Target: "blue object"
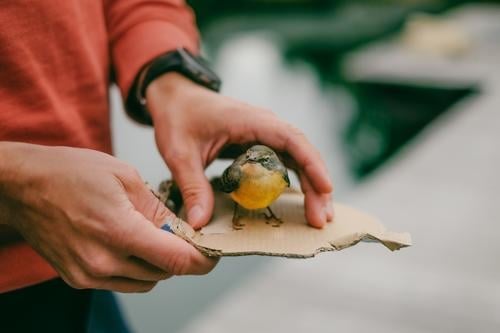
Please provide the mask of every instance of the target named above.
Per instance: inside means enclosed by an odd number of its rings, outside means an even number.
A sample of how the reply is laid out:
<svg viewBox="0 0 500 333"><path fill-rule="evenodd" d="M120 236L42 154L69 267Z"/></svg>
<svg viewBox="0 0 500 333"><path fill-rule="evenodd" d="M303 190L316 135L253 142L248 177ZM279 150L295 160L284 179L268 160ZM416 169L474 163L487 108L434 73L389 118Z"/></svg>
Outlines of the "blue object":
<svg viewBox="0 0 500 333"><path fill-rule="evenodd" d="M39 284L9 292L0 294L0 332L39 332L62 333L72 332L79 333L132 333L120 309L118 301L112 292L101 290L84 289L80 290L73 289L62 280L57 278Z"/></svg>
<svg viewBox="0 0 500 333"><path fill-rule="evenodd" d="M109 332L118 333L131 333L131 331L128 327L126 319L124 316L119 303L113 292L102 290L93 290L88 323L87 333L105 333Z"/></svg>
<svg viewBox="0 0 500 333"><path fill-rule="evenodd" d="M171 233L174 233L169 224L168 223L164 224L161 228L161 229Z"/></svg>

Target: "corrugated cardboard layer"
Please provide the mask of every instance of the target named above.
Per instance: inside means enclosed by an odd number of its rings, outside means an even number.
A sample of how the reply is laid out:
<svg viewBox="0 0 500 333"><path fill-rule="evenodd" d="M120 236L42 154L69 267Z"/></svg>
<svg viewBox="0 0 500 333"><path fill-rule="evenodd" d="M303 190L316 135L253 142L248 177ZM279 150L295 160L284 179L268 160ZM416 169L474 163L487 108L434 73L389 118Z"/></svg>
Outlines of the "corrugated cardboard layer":
<svg viewBox="0 0 500 333"><path fill-rule="evenodd" d="M284 221L280 226L273 226L267 223L261 211L251 212L240 209L240 222L244 224L242 230L235 230L232 225L233 209L233 203L227 195L217 192L214 215L210 223L199 231L194 230L180 218L173 219L168 222L171 228L176 234L185 239L204 253L211 256L226 256L261 255L303 258L312 257L318 253L326 251L338 251L356 244L361 241L372 241L379 242L391 250L396 250L411 245L411 236L407 233L398 233L386 231L383 225L372 217L348 206L338 203L334 205L335 213L335 220L322 229L318 229L311 227L307 224L304 216L303 195L297 192L289 192L283 194L272 206L274 213Z"/></svg>

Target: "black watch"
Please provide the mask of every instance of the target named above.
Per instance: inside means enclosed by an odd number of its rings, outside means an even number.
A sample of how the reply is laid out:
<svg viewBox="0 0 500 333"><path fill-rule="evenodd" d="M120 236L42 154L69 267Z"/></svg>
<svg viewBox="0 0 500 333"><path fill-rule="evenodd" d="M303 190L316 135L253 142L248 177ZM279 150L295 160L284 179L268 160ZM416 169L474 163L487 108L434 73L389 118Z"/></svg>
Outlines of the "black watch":
<svg viewBox="0 0 500 333"><path fill-rule="evenodd" d="M178 49L161 56L152 61L141 73L136 79L133 84L126 101L126 109L128 114L135 120L144 124L152 125L152 119L146 107L145 93L147 88L150 83L160 76L168 72L177 72L197 83L216 92L220 91L221 81L217 75L209 69L202 59L195 57L182 47Z"/></svg>

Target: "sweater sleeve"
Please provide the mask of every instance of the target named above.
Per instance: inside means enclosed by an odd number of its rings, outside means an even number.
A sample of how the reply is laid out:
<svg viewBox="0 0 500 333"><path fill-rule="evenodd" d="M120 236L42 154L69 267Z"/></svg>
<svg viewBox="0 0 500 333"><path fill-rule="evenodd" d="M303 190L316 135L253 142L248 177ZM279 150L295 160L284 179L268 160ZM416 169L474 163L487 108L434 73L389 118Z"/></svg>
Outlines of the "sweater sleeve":
<svg viewBox="0 0 500 333"><path fill-rule="evenodd" d="M185 48L194 53L198 53L198 41L199 37L192 9L182 0L105 0L105 10L112 64L116 75L116 80L124 98L127 97L132 83L142 67L160 55L180 47Z"/></svg>

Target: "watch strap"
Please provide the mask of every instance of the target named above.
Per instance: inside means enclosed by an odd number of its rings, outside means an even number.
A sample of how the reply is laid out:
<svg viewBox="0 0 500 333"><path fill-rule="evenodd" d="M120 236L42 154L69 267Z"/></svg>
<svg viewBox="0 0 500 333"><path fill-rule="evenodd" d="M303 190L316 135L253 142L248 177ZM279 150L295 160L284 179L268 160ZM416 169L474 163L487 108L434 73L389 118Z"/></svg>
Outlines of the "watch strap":
<svg viewBox="0 0 500 333"><path fill-rule="evenodd" d="M168 72L178 72L193 81L207 88L217 92L220 90L221 82L217 75L209 69L202 59L196 58L184 49L180 48L176 50L165 54L156 58L140 72L133 84L126 101L126 106L127 112L131 118L142 124L152 125L152 119L146 107L146 102L145 98L147 87L158 77Z"/></svg>

